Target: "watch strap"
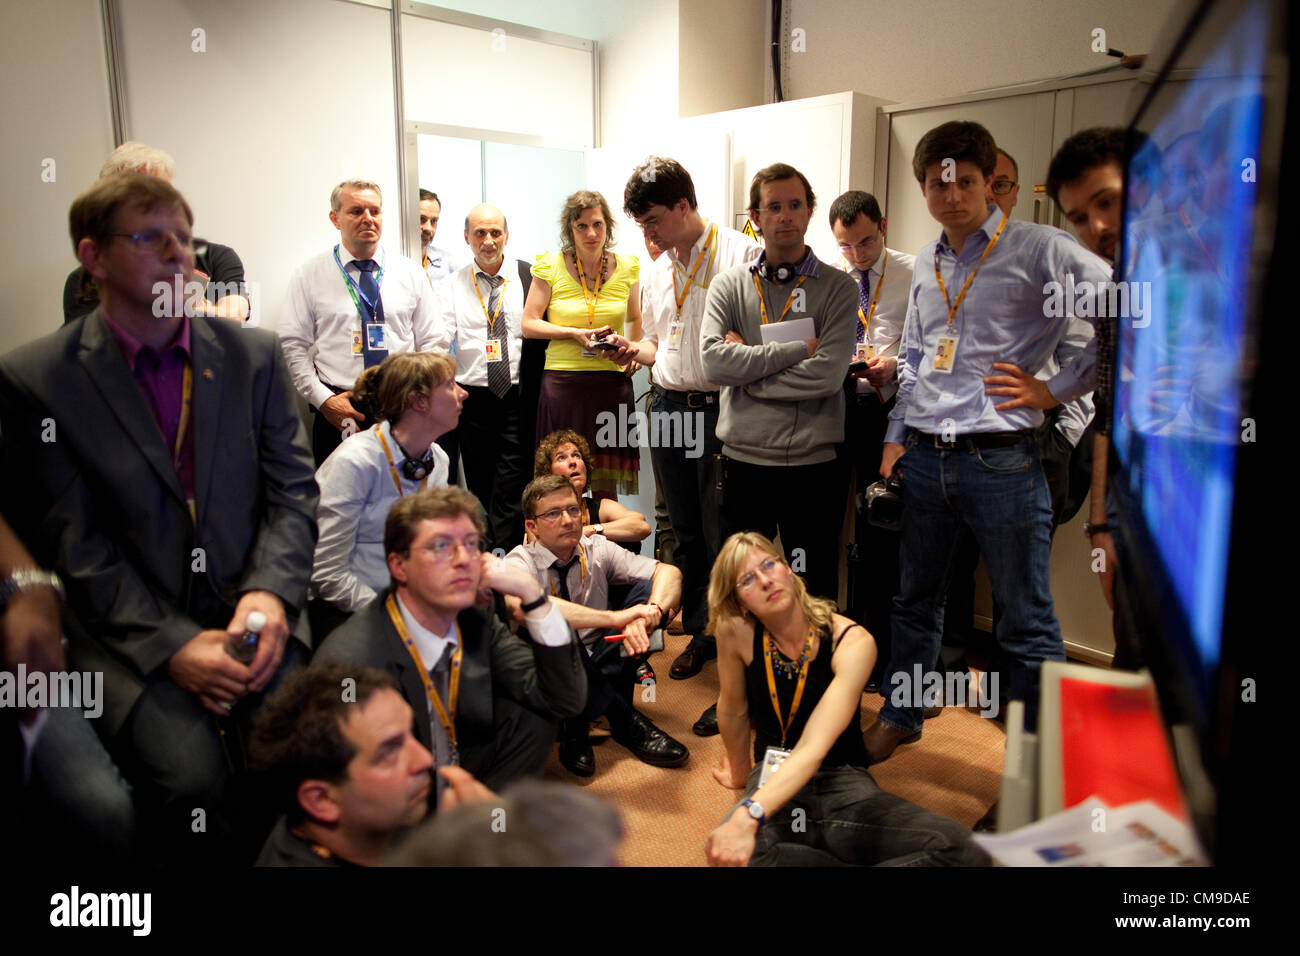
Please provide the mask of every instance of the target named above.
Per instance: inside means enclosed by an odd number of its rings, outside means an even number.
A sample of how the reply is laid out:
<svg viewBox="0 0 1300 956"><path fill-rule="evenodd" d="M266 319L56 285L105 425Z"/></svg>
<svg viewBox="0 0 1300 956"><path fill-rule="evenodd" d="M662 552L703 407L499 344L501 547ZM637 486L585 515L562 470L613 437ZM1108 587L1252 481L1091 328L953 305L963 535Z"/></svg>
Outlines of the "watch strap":
<svg viewBox="0 0 1300 956"><path fill-rule="evenodd" d="M528 613L541 607L547 603L548 597L543 591L536 600L530 602L521 604L521 612Z"/></svg>

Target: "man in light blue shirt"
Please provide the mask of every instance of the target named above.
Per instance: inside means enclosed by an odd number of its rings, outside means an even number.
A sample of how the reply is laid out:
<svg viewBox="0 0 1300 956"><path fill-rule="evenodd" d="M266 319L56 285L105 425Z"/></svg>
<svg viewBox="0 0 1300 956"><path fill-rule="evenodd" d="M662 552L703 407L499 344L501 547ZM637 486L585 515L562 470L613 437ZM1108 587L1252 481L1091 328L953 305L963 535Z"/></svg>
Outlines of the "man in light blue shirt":
<svg viewBox="0 0 1300 956"><path fill-rule="evenodd" d="M882 690L887 698L879 719L865 734L872 762L886 759L900 743L918 739L922 722L922 688L917 678L936 661L942 627L941 607L952 547L960 524L969 527L986 559L994 593L1002 611L995 637L1011 661L1009 697L1025 701L1027 730L1036 729L1039 671L1044 660L1065 658L1049 587L1051 504L1039 457L1039 432L1046 410L1090 392L1095 374L1095 340L1071 348L1062 338L1069 311L1052 308L1070 282L1108 283L1110 274L1105 262L1060 230L1008 219L987 201L998 154L992 136L979 123L951 122L930 130L917 146L912 165L931 214L943 228L941 236L918 253L900 357L900 389L887 431L880 471L888 477L904 454L905 511L901 558L901 589L894 606L891 667ZM1056 351L1063 367L1046 381L1035 377Z"/></svg>
<svg viewBox="0 0 1300 956"><path fill-rule="evenodd" d="M441 204L437 194L422 187L419 191L419 216L422 244L422 265L431 283L435 286L460 268L459 263L450 252L434 245L434 241L440 220Z"/></svg>

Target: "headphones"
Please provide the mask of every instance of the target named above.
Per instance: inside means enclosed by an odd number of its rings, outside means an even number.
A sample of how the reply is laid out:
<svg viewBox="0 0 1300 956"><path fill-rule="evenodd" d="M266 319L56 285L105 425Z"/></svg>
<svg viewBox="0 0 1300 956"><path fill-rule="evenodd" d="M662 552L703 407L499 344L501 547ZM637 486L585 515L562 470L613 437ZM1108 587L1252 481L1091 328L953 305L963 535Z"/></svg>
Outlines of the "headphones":
<svg viewBox="0 0 1300 956"><path fill-rule="evenodd" d="M796 274L797 264L786 262L780 263L774 267L770 266L765 257L757 269L762 278L780 284L784 284L793 280Z"/></svg>
<svg viewBox="0 0 1300 956"><path fill-rule="evenodd" d="M408 457L404 459L401 465L402 474L409 480L416 481L422 480L430 474L433 468L433 453L431 449L426 452L423 458L417 459Z"/></svg>

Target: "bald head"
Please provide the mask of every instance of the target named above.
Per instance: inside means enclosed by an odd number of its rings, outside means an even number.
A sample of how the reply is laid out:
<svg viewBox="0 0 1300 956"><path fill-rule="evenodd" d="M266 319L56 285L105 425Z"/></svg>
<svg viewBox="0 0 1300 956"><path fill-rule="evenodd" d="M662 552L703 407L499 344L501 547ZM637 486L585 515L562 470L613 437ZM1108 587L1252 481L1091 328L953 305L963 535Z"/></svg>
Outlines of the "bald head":
<svg viewBox="0 0 1300 956"><path fill-rule="evenodd" d="M488 274L495 275L503 262L505 248L508 238L508 229L504 215L497 207L485 203L473 207L465 218L465 238L471 249L477 267Z"/></svg>

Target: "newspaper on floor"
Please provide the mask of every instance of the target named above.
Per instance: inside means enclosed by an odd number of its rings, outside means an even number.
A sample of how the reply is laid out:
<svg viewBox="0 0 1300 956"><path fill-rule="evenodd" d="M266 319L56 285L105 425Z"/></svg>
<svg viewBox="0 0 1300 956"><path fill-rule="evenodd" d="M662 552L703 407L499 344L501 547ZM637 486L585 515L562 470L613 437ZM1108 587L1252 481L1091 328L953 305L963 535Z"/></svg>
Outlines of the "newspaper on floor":
<svg viewBox="0 0 1300 956"><path fill-rule="evenodd" d="M1115 809L1094 796L1073 807L1005 834L975 834L974 839L999 865L1068 867L1083 866L1187 866L1207 865L1208 861L1192 828L1151 801L1136 802Z"/></svg>

